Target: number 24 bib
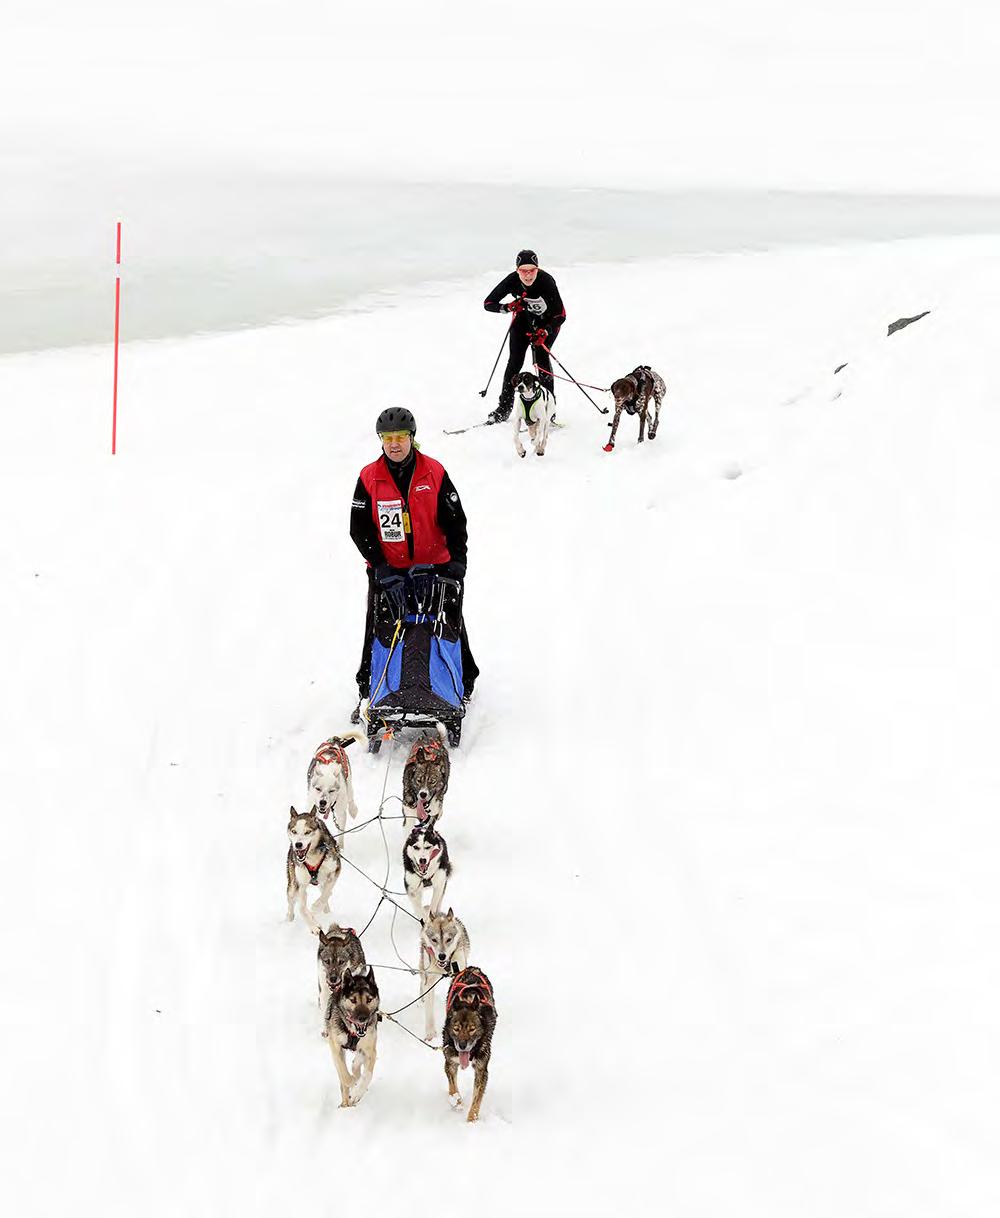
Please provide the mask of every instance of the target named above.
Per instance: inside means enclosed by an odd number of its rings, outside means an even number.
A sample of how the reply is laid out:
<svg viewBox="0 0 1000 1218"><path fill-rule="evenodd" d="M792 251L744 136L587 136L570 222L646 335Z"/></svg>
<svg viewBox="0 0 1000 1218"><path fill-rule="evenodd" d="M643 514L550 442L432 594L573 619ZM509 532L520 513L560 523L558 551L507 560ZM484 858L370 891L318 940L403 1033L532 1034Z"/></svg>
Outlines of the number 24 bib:
<svg viewBox="0 0 1000 1218"><path fill-rule="evenodd" d="M377 507L381 539L385 542L401 542L405 541L403 504L401 499L385 501L381 500L377 501Z"/></svg>

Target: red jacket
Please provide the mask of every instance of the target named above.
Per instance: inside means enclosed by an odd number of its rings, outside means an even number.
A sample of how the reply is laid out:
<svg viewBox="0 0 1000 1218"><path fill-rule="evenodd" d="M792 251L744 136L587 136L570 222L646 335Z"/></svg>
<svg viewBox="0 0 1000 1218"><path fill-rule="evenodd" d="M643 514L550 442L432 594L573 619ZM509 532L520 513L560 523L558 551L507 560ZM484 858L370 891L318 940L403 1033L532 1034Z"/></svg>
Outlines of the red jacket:
<svg viewBox="0 0 1000 1218"><path fill-rule="evenodd" d="M451 558L446 539L437 517L438 499L445 471L441 464L417 451L408 494L404 499L382 456L361 470L360 479L370 497L375 528L386 561L394 567L404 569L412 565L447 563ZM411 556L408 535L412 541L413 551Z"/></svg>

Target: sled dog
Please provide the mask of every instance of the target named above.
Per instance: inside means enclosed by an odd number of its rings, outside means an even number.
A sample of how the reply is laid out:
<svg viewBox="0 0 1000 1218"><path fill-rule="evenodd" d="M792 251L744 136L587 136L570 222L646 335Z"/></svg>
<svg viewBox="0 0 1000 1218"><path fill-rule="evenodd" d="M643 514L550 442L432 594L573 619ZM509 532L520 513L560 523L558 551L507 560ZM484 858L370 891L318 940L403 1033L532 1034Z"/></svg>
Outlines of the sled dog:
<svg viewBox="0 0 1000 1218"><path fill-rule="evenodd" d="M355 973L346 968L331 993L326 1024L326 1034L341 1087L341 1108L357 1104L365 1094L373 1075L376 1059L380 999L373 969L370 965L366 973ZM347 1070L346 1051L355 1052L353 1070Z"/></svg>
<svg viewBox="0 0 1000 1218"><path fill-rule="evenodd" d="M415 826L407 837L403 850L404 884L417 918L422 920L424 916L422 898L423 888L431 888L431 915L437 914L452 870L445 840L435 829L437 817L431 817L426 821Z"/></svg>
<svg viewBox="0 0 1000 1218"><path fill-rule="evenodd" d="M610 437L604 451L613 451L615 438L623 410L631 415L639 414L639 443L643 443L646 424L649 417L648 435L650 440L655 439L658 427L660 409L667 388L661 376L647 366L639 366L630 374L613 382L611 389L614 399L615 408Z"/></svg>
<svg viewBox="0 0 1000 1218"><path fill-rule="evenodd" d="M445 1070L451 1103L458 1108L463 1101L457 1086L457 1069L474 1065L474 1090L468 1116L468 1122L477 1120L487 1082L492 1039L497 1020L497 1015L491 983L479 967L471 966L461 971L451 982L446 1003L446 1017L442 1033Z"/></svg>
<svg viewBox="0 0 1000 1218"><path fill-rule="evenodd" d="M331 923L326 932L319 926L316 931L319 941L317 956L318 974L319 1004L322 1025L321 1034L326 1037L333 990L346 970L356 973L366 971L366 961L364 951L360 941L353 929L340 927L337 923Z"/></svg>
<svg viewBox="0 0 1000 1218"><path fill-rule="evenodd" d="M520 437L523 424L526 428L536 456L544 455L556 403L550 393L535 374L524 370L513 378L517 399L511 415L515 450L522 459L527 454Z"/></svg>
<svg viewBox="0 0 1000 1218"><path fill-rule="evenodd" d="M293 920L296 899L303 917L312 931L317 929L314 911L329 912L330 895L342 868L339 850L332 835L313 807L308 815L299 815L292 806L287 831L289 842L286 868L288 909L287 920ZM308 888L314 885L320 888L319 898L311 910L307 903Z"/></svg>
<svg viewBox="0 0 1000 1218"><path fill-rule="evenodd" d="M443 813L443 800L448 788L450 772L450 758L441 734L424 734L411 747L403 772L403 795L404 831L408 831L419 822L423 822L431 815L440 818Z"/></svg>
<svg viewBox="0 0 1000 1218"><path fill-rule="evenodd" d="M420 992L423 996L425 1019L425 1040L429 1041L433 1039L436 1029L434 1018L434 991L442 987L435 985L442 976L459 972L467 967L470 948L469 936L463 923L454 914L453 909L449 908L446 914L430 914L423 919L421 933L420 974Z"/></svg>
<svg viewBox="0 0 1000 1218"><path fill-rule="evenodd" d="M309 765L307 773L308 797L310 803L315 804L321 817L326 818L332 811L338 828L342 834L345 829L348 813L353 820L358 815L352 786L350 764L345 750L354 742L363 739L361 732L353 732L343 736L333 736L318 747Z"/></svg>

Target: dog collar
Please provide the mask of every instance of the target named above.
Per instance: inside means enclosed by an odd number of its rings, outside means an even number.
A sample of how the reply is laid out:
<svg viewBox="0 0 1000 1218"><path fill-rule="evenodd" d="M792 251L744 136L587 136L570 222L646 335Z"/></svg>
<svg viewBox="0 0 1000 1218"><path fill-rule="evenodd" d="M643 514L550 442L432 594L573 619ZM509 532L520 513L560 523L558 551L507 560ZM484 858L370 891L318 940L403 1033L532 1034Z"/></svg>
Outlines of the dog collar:
<svg viewBox="0 0 1000 1218"><path fill-rule="evenodd" d="M320 861L316 864L315 868L311 867L307 860L307 857L303 857L302 864L310 874L310 884L318 886L318 872L327 857L328 851L324 848Z"/></svg>

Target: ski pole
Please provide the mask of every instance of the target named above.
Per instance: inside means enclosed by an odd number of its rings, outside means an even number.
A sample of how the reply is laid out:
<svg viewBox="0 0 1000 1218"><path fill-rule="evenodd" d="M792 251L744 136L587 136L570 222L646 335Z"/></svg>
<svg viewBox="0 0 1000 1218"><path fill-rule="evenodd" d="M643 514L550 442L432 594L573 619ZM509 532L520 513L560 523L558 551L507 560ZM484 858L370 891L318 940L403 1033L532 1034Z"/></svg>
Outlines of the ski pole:
<svg viewBox="0 0 1000 1218"><path fill-rule="evenodd" d="M590 396L577 380L572 375L565 366L543 342L539 346L556 361L558 365L572 382L577 386L587 399L600 413L605 414L609 413L609 409L598 405Z"/></svg>
<svg viewBox="0 0 1000 1218"><path fill-rule="evenodd" d="M498 365L513 324L513 319L504 336L495 362L488 381L486 387L480 391L480 396L485 397L487 393L494 374Z"/></svg>

